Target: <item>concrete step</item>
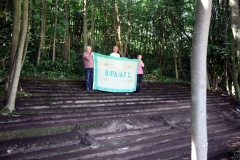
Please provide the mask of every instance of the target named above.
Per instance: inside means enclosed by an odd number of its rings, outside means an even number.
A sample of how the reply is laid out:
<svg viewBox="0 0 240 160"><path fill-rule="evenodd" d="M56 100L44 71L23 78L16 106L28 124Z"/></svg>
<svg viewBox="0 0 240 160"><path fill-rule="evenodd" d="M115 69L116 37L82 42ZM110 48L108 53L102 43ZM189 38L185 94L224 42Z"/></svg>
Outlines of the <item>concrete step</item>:
<svg viewBox="0 0 240 160"><path fill-rule="evenodd" d="M6 116L0 115L0 159L97 159L180 159L189 158L191 153L191 89L189 84L183 83L155 83L143 82L143 93L139 94L133 93L115 93L96 91L85 91L85 83L78 81L39 81L21 81L21 86L25 92L25 96L18 97L16 103L16 114L13 116ZM231 109L239 107L229 98L213 92L207 91L207 116L209 149L208 154L209 157L225 157L221 154L227 154L227 150L231 145L238 144L240 135L239 134L240 124L236 116ZM97 144L88 144L92 140Z"/></svg>

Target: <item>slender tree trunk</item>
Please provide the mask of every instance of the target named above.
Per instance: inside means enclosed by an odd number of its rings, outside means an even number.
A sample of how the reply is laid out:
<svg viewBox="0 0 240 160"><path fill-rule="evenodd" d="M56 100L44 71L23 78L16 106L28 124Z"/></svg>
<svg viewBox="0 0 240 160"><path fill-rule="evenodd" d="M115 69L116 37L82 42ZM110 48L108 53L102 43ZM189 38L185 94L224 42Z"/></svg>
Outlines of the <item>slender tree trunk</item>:
<svg viewBox="0 0 240 160"><path fill-rule="evenodd" d="M57 22L58 14L57 16L58 12L58 0L55 0L55 15L54 24L54 28L53 43L53 47L52 60L53 64L54 63L56 58L56 38L57 26Z"/></svg>
<svg viewBox="0 0 240 160"><path fill-rule="evenodd" d="M118 0L113 0L114 4L114 18L113 16L114 23L115 33L115 37L116 45L117 45L119 50L119 54L123 56L123 50L121 36L121 30L120 21L118 9Z"/></svg>
<svg viewBox="0 0 240 160"><path fill-rule="evenodd" d="M22 22L21 29L19 37L18 46L16 54L17 58L16 59L15 71L12 84L11 87L10 94L9 94L7 103L4 109L8 109L11 113L15 108L15 104L16 96L17 93L20 76L21 69L22 63L22 59L24 47L25 42L27 33L28 17L28 0L23 0L23 9Z"/></svg>
<svg viewBox="0 0 240 160"><path fill-rule="evenodd" d="M160 62L162 62L160 68L160 73L162 74L165 68L166 61L167 47L167 39L165 33L164 32L162 36L163 40L163 43L162 41L163 45L162 58L161 57L162 61Z"/></svg>
<svg viewBox="0 0 240 160"><path fill-rule="evenodd" d="M13 22L12 39L12 45L10 61L9 76L9 77L5 85L5 90L9 92L7 93L10 94L10 88L11 86L14 73L15 66L15 55L17 50L19 38L20 29L21 9L21 1L14 1L13 16Z"/></svg>
<svg viewBox="0 0 240 160"><path fill-rule="evenodd" d="M229 62L228 65L229 63L229 71L232 78L233 85L232 88L232 94L236 96L237 101L239 102L239 90L238 75L238 71L236 61L237 61L235 57L236 57L235 43L235 39L233 39L232 42L231 47L232 45L230 60L231 58L231 67ZM233 89L234 87L234 91Z"/></svg>
<svg viewBox="0 0 240 160"><path fill-rule="evenodd" d="M179 44L179 66L183 76L186 82L187 80L187 79L184 72L183 68L182 59L182 53L183 49L182 42L182 38L181 34L183 33L180 33L180 34L179 38L180 36Z"/></svg>
<svg viewBox="0 0 240 160"><path fill-rule="evenodd" d="M24 46L23 54L22 59L21 70L22 68L23 67L27 52L29 41L29 37L30 37L29 33L30 27L30 20L28 20L28 25L27 29L26 38ZM30 5L29 8L29 12L30 14L32 10L30 9L32 9L32 5ZM29 2L27 3L32 4L32 0L28 0ZM31 15L31 16L33 15L29 14L27 15Z"/></svg>
<svg viewBox="0 0 240 160"><path fill-rule="evenodd" d="M174 43L173 41L174 45L174 58L175 72L175 77L177 81L179 77L178 69L178 65L177 61L178 63L177 52L177 40L175 32L174 35Z"/></svg>
<svg viewBox="0 0 240 160"><path fill-rule="evenodd" d="M225 82L226 90L229 96L231 93L230 94L229 82L228 70L228 66L229 66L227 58L225 58Z"/></svg>
<svg viewBox="0 0 240 160"><path fill-rule="evenodd" d="M88 3L87 5L88 1L86 0L84 0L84 20L83 24L84 22L83 27L83 39L84 47L85 49L88 44L87 28L87 18L88 14L87 9Z"/></svg>
<svg viewBox="0 0 240 160"><path fill-rule="evenodd" d="M43 18L42 16L41 29L40 42L38 51L37 64L38 66L41 60L42 53L45 47L45 42L46 26L46 0L42 0L43 13L42 14Z"/></svg>
<svg viewBox="0 0 240 160"><path fill-rule="evenodd" d="M234 39L236 42L237 47L237 51L236 55L237 59L235 61L235 55L233 52L231 57L232 61L232 76L233 82L235 89L236 98L240 103L240 91L238 79L238 75L240 72L240 37L240 25L239 8L239 0L229 0L230 7L231 11L231 25Z"/></svg>
<svg viewBox="0 0 240 160"><path fill-rule="evenodd" d="M65 50L64 55L66 63L67 62L71 61L70 60L70 40L69 25L70 25L69 22L68 14L69 10L68 7L68 3L66 0L64 4L65 12L65 18L66 22L67 22L69 23L65 24L65 48L64 46Z"/></svg>
<svg viewBox="0 0 240 160"><path fill-rule="evenodd" d="M223 35L225 47L226 49L228 46L228 22L227 24L228 20L228 16L229 18L228 11L228 3L227 1L229 0L223 0L222 3L222 7L224 10L223 14L224 14L223 18L222 22L223 20ZM224 61L225 65L224 67L225 73L224 72L225 76L225 84L226 90L229 96L231 94L230 91L229 84L229 80L228 65L228 57L226 57Z"/></svg>
<svg viewBox="0 0 240 160"><path fill-rule="evenodd" d="M128 11L128 21L127 30L125 42L123 46L124 46L123 49L123 57L126 57L128 46L129 40L129 36L132 29L132 25L131 20L132 19L131 16L131 12L132 8L131 7ZM132 6L132 0L129 5L128 3L129 8L130 7Z"/></svg>
<svg viewBox="0 0 240 160"><path fill-rule="evenodd" d="M96 43L94 37L95 23L96 8L94 5L92 8L92 9L91 13L92 11L91 18L91 36L90 45L92 46L92 50L95 50Z"/></svg>
<svg viewBox="0 0 240 160"><path fill-rule="evenodd" d="M193 48L191 60L191 119L191 129L192 135L191 160L207 160L208 143L207 136L207 125L206 102L206 94L207 96L206 89L207 85L206 80L206 72L207 50L208 38L210 22L212 2L212 0L198 0L197 3L197 8L193 36L193 41L192 48Z"/></svg>

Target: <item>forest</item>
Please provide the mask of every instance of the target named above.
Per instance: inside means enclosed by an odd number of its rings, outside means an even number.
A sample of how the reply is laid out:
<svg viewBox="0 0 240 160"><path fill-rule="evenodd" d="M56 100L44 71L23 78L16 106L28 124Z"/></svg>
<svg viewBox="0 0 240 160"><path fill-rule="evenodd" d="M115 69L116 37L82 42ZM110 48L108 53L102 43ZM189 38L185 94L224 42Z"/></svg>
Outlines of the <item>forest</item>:
<svg viewBox="0 0 240 160"><path fill-rule="evenodd" d="M84 47L88 45L92 46L93 52L109 55L112 51L112 47L116 44L119 48L119 52L122 57L132 58L136 58L137 54L142 54L145 65L144 71L145 75L145 80L152 79L160 81L185 81L190 82L190 67L192 47L193 31L197 1L193 0L78 0L24 0L22 4L21 1L3 0L0 3L0 59L1 63L0 68L1 81L10 84L14 76L18 76L21 78L29 78L42 79L46 78L61 79L78 79L80 80L84 78L84 70L82 58ZM235 97L238 102L240 100L239 79L240 59L239 52L240 48L239 37L239 5L237 0L213 0L207 52L207 79L208 89L216 91L223 91L230 95ZM19 70L19 75L14 68L16 65Z"/></svg>
<svg viewBox="0 0 240 160"><path fill-rule="evenodd" d="M163 82L175 81L182 81L195 84L191 79L195 75L191 75L196 67L191 64L193 52L199 50L198 54L204 53L204 48L200 48L194 39L202 40L208 35L207 52L207 57L199 58L198 62L206 60L206 80L207 87L209 90L222 92L233 97L239 102L240 98L239 76L240 70L240 31L239 0L211 0L207 1L185 0L40 0L0 0L0 81L4 86L7 93L7 103L2 112L6 109L13 113L16 96L16 92L22 87L18 84L20 79L45 79L66 80L64 79L84 80L84 69L82 55L86 46L91 46L93 52L109 55L112 51L112 46L118 46L121 57L133 59L140 53L145 64L144 71L144 80L151 80ZM200 35L195 33L207 33L209 32L202 32L205 26L209 25L204 20L210 14L210 23L209 34ZM198 116L196 111L194 119L207 121L205 116ZM199 97L196 96L195 100L205 102L207 96ZM197 23L196 17L204 21L201 23ZM211 8L211 13L203 11L208 9ZM194 104L194 97L192 93L192 101ZM207 92L204 87L203 92ZM207 145L207 140L203 142ZM196 146L200 146L196 142ZM205 65L203 69L205 72Z"/></svg>

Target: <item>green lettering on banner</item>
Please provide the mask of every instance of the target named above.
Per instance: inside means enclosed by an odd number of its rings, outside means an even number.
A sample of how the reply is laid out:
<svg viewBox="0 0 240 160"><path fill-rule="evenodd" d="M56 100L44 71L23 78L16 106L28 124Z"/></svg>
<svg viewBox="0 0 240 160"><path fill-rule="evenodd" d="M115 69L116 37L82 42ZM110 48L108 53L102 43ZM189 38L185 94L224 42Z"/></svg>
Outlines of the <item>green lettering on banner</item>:
<svg viewBox="0 0 240 160"><path fill-rule="evenodd" d="M111 71L110 74L111 77L115 76L114 75L114 71Z"/></svg>
<svg viewBox="0 0 240 160"><path fill-rule="evenodd" d="M123 75L121 71L119 77L123 78Z"/></svg>
<svg viewBox="0 0 240 160"><path fill-rule="evenodd" d="M124 79L126 76L127 72L124 72Z"/></svg>
<svg viewBox="0 0 240 160"><path fill-rule="evenodd" d="M105 76L108 77L109 75L109 77L124 78L131 78L131 72L121 72L111 71L105 70Z"/></svg>
<svg viewBox="0 0 240 160"><path fill-rule="evenodd" d="M108 72L109 71L105 70L105 76L108 76Z"/></svg>
<svg viewBox="0 0 240 160"><path fill-rule="evenodd" d="M114 77L118 77L117 74L117 73L116 71Z"/></svg>

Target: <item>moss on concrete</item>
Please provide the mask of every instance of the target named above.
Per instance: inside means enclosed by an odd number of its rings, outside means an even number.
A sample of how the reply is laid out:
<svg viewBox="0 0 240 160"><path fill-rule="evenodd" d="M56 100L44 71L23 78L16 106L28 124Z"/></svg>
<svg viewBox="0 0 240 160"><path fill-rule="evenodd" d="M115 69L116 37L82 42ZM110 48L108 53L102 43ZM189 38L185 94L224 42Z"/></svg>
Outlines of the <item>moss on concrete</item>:
<svg viewBox="0 0 240 160"><path fill-rule="evenodd" d="M29 137L34 137L38 136L51 135L58 134L62 133L69 132L75 127L74 125L70 125L68 126L62 126L48 127L42 128L26 129L11 131L0 132L0 139L1 141L13 139Z"/></svg>

